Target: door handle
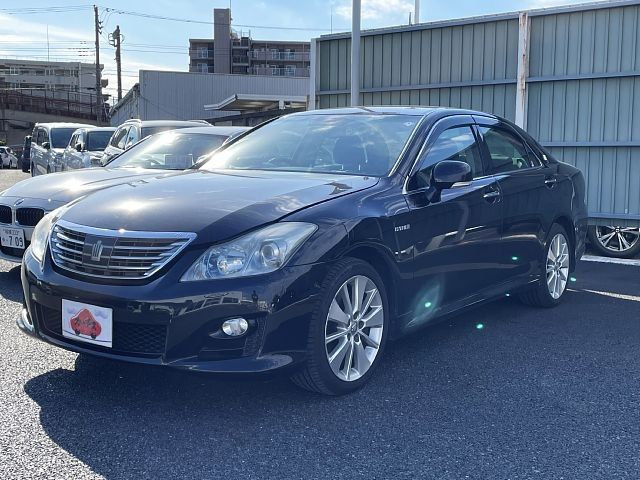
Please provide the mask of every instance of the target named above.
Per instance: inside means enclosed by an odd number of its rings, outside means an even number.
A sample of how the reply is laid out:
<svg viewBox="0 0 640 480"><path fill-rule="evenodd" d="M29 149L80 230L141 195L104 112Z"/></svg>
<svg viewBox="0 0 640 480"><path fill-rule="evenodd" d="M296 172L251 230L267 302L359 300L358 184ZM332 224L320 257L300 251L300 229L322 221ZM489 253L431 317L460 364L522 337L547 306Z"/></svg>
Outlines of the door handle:
<svg viewBox="0 0 640 480"><path fill-rule="evenodd" d="M483 194L483 198L486 200L493 200L497 198L501 195L499 191L495 190L491 190L493 191L489 191Z"/></svg>
<svg viewBox="0 0 640 480"><path fill-rule="evenodd" d="M553 188L557 182L557 178L553 177L547 177L544 182L547 187L549 188Z"/></svg>

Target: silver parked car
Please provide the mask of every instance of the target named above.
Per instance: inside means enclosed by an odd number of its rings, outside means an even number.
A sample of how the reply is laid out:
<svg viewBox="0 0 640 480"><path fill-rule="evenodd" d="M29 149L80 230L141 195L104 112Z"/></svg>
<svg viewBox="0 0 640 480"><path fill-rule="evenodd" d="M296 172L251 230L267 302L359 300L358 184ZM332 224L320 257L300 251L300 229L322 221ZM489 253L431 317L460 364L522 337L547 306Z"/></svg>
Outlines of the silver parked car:
<svg viewBox="0 0 640 480"><path fill-rule="evenodd" d="M0 146L0 168L18 168L18 159L10 147L4 146Z"/></svg>
<svg viewBox="0 0 640 480"><path fill-rule="evenodd" d="M45 214L73 200L86 195L94 191L129 182L133 180L139 181L146 178L171 174L191 167L226 142L248 130L248 127L220 127L208 126L169 131L157 134L145 139L113 160L105 167L89 168L27 179L16 184L0 194L0 258L20 263L25 249L29 246L33 229Z"/></svg>
<svg viewBox="0 0 640 480"><path fill-rule="evenodd" d="M185 128L201 126L210 126L209 122L202 120L179 121L173 120L146 120L132 119L126 121L117 128L104 151L102 162L103 165L109 162L114 156L118 155L142 139L154 134L164 131Z"/></svg>
<svg viewBox="0 0 640 480"><path fill-rule="evenodd" d="M32 137L30 157L30 164L31 175L35 176L55 172L59 169L59 164L61 161L64 150L67 146L74 131L81 127L91 128L91 125L71 123L37 123L34 127Z"/></svg>
<svg viewBox="0 0 640 480"><path fill-rule="evenodd" d="M89 128L83 127L74 132L64 153L60 167L60 171L70 170L100 166L103 153L116 129L115 127L95 127Z"/></svg>

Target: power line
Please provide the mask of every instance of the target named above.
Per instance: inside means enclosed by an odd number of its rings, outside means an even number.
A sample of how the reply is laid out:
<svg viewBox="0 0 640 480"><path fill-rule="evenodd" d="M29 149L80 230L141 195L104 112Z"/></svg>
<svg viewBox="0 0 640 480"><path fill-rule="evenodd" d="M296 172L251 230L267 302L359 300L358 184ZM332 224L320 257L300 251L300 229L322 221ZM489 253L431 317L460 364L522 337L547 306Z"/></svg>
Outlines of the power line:
<svg viewBox="0 0 640 480"><path fill-rule="evenodd" d="M59 6L39 7L17 8L1 8L0 11L1 12L11 15L25 15L30 14L53 13L63 13L76 11L86 9L92 7L89 5L72 5L68 6Z"/></svg>
<svg viewBox="0 0 640 480"><path fill-rule="evenodd" d="M164 16L132 11L109 8L105 8L105 11L113 12L113 13L158 20L179 22L197 24L212 25L216 25L215 22L191 19ZM232 24L233 27L263 29L280 30L303 31L311 31L315 32L330 31L330 29L322 28L295 27L283 26L247 25L249 24Z"/></svg>

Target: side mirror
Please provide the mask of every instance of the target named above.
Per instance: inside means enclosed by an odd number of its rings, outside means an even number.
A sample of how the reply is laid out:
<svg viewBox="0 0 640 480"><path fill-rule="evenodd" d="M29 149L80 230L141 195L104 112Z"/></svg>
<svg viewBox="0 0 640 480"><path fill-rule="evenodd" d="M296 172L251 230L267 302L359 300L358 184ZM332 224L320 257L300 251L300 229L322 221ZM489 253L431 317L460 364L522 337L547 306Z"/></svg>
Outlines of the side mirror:
<svg viewBox="0 0 640 480"><path fill-rule="evenodd" d="M440 195L443 190L451 188L455 183L462 182L470 182L473 178L471 168L467 163L461 161L445 160L434 165L431 174L427 195L429 202L436 202L440 201Z"/></svg>
<svg viewBox="0 0 640 480"><path fill-rule="evenodd" d="M79 152L82 152L83 148L82 149L82 145L81 143L77 143L75 146L75 150Z"/></svg>
<svg viewBox="0 0 640 480"><path fill-rule="evenodd" d="M50 144L51 143L47 141L42 143L42 147L47 150L49 150L51 148Z"/></svg>

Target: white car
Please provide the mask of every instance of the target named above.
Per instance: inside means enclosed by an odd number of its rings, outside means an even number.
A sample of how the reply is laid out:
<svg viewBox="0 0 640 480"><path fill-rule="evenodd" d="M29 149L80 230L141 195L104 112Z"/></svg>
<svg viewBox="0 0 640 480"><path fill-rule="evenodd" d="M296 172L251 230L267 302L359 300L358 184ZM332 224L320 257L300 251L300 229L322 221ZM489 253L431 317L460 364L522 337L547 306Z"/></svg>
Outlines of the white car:
<svg viewBox="0 0 640 480"><path fill-rule="evenodd" d="M35 176L55 172L60 169L59 165L61 162L64 149L66 148L72 135L77 129L82 127L91 128L92 125L72 123L39 123L34 126L31 143L30 164L31 175Z"/></svg>
<svg viewBox="0 0 640 480"><path fill-rule="evenodd" d="M0 258L15 262L20 262L25 250L30 244L33 229L45 214L75 199L92 192L113 186L154 177L173 174L192 167L226 142L248 131L249 127L209 127L188 128L156 134L141 141L116 158L103 168L88 168L25 179L0 193Z"/></svg>
<svg viewBox="0 0 640 480"><path fill-rule="evenodd" d="M96 127L90 128L84 127L75 131L72 136L67 147L64 151L60 167L61 171L71 170L101 166L101 161L104 151L116 129L115 127Z"/></svg>
<svg viewBox="0 0 640 480"><path fill-rule="evenodd" d="M102 161L103 166L113 158L126 150L139 141L151 135L170 130L194 127L208 127L212 125L203 120L190 120L186 121L178 120L149 120L129 119L119 126L112 136L107 146L104 150Z"/></svg>
<svg viewBox="0 0 640 480"><path fill-rule="evenodd" d="M0 146L0 157L1 161L0 164L0 168L18 168L18 158L14 154L10 147Z"/></svg>

